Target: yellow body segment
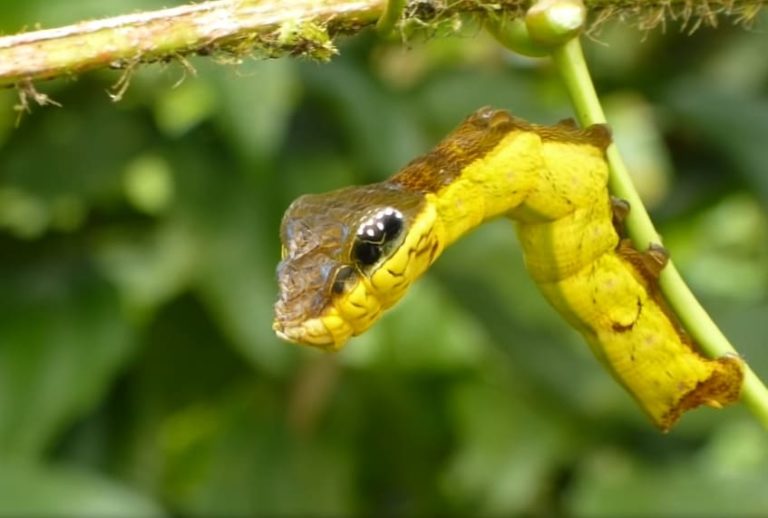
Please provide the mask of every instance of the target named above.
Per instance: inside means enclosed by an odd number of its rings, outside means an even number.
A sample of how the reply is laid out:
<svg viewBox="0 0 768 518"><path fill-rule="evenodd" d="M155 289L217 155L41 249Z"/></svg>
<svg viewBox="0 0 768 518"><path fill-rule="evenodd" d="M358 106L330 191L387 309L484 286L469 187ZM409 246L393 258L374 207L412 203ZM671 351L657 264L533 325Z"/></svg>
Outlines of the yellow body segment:
<svg viewBox="0 0 768 518"><path fill-rule="evenodd" d="M442 222L439 218L434 202L428 202L420 214L419 218L415 220L403 243L391 257L370 275L370 292L375 294L383 309L387 309L396 303L404 295L411 283L411 279L420 277L429 267L442 251L447 240Z"/></svg>
<svg viewBox="0 0 768 518"><path fill-rule="evenodd" d="M459 177L435 193L428 195L429 202L435 205L445 231L445 245L449 245L466 233L485 221L507 213L513 208L519 206L541 182L541 176L544 165L540 152L540 137L534 133L521 131L513 131L502 139L499 144L484 156L474 161L465 168Z"/></svg>
<svg viewBox="0 0 768 518"><path fill-rule="evenodd" d="M505 215L516 221L527 268L548 301L586 340L595 354L636 400L657 426L666 431L685 410L704 404L718 408L738 399L743 375L742 361L734 356L711 360L701 355L667 308L656 286L653 272L642 266L643 253L623 245L613 219L613 205L607 189L608 169L604 155L611 138L603 125L581 130L566 122L551 127L531 125L502 111L485 108L476 112L428 154L416 159L386 183L331 193L302 203L301 199L286 213L284 242L297 233L302 246L287 242L288 255L280 266L281 297L276 307L275 331L290 340L338 350L349 337L365 331L406 292L411 283L428 269L444 248L486 220ZM336 241L317 243L304 233L314 218L326 217L324 206L336 209L351 221L367 223L355 234L346 226L325 233L352 236L335 247ZM379 232L370 229L369 204L379 208L377 214L388 214L390 219L378 220ZM322 265L312 272L296 267L298 263L311 260ZM346 268L342 285L328 273ZM319 292L296 290L307 285L320 286ZM299 282L291 275L308 275L306 282Z"/></svg>

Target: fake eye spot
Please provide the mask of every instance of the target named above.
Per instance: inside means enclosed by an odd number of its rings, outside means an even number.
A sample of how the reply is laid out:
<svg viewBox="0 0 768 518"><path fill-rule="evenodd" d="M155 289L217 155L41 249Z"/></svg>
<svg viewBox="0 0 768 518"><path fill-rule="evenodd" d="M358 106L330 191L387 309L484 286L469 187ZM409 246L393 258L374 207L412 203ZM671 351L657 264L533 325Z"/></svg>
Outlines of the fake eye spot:
<svg viewBox="0 0 768 518"><path fill-rule="evenodd" d="M380 245L364 241L357 241L354 246L353 251L353 257L357 263L363 266L370 266L376 263L380 259L382 251Z"/></svg>
<svg viewBox="0 0 768 518"><path fill-rule="evenodd" d="M352 251L352 259L361 266L370 266L376 264L388 249L401 235L404 225L403 216L399 211L391 207L387 207L378 211L362 222L357 231Z"/></svg>

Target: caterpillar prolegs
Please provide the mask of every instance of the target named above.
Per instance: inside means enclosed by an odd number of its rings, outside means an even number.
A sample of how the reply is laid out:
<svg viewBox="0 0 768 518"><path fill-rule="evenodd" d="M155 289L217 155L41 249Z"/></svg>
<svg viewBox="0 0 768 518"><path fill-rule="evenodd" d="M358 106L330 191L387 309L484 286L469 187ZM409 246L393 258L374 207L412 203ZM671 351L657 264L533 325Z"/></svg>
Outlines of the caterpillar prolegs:
<svg viewBox="0 0 768 518"><path fill-rule="evenodd" d="M613 217L611 237L605 236L606 249L596 257L585 256L579 238L601 240L601 227L607 228L614 213L609 198L602 208L577 209L570 216L546 223L518 223L518 234L523 247L528 270L547 299L586 340L593 352L634 397L656 425L663 430L669 429L684 411L704 404L718 408L738 399L742 381L742 361L735 356L727 356L714 360L703 357L670 310L658 288L657 278L667 259L666 250L654 244L645 252L637 251L629 240L619 238L621 217Z"/></svg>

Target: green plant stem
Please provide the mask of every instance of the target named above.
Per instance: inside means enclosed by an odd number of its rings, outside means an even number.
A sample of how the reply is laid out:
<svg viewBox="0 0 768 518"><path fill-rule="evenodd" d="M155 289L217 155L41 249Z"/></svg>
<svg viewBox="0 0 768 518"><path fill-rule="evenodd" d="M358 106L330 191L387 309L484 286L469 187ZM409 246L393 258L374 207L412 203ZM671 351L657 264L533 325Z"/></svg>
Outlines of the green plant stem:
<svg viewBox="0 0 768 518"><path fill-rule="evenodd" d="M398 22L403 15L406 4L406 0L388 0L383 13L379 18L376 25L377 30L383 37L393 32Z"/></svg>
<svg viewBox="0 0 768 518"><path fill-rule="evenodd" d="M729 354L737 354L735 349L707 313L685 283L671 259L662 272L659 281L662 292L685 328L708 356L715 358ZM582 125L605 123L606 119L594 87L584 57L579 38L574 38L552 52L552 57L571 97L578 119ZM627 230L633 242L640 250L644 250L652 243L661 243L660 238L636 190L616 145L612 144L606 152L610 170L609 187L612 193L630 203L631 209L626 221ZM768 430L768 389L750 367L745 364L745 376L742 391L742 401L764 426Z"/></svg>

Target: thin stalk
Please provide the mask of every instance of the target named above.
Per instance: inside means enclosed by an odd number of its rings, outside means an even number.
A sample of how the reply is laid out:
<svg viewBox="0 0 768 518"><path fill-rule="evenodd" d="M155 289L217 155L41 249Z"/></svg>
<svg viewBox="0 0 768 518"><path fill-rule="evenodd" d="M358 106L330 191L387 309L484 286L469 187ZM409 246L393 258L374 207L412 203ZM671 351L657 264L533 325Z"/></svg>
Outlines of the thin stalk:
<svg viewBox="0 0 768 518"><path fill-rule="evenodd" d="M735 349L704 309L686 284L671 259L660 275L659 284L665 297L685 328L708 356L715 358L729 354L737 354ZM579 39L574 37L569 42L553 51L552 58L567 88L580 123L586 125L607 122L589 73ZM625 222L629 235L637 248L644 251L650 243L660 243L660 238L635 188L617 147L613 143L606 152L610 170L609 187L612 193L628 201L632 207ZM750 367L745 364L745 376L742 391L742 401L761 423L768 430L768 389Z"/></svg>
<svg viewBox="0 0 768 518"><path fill-rule="evenodd" d="M406 0L388 0L384 12L378 19L376 27L381 35L385 36L393 32L397 24L400 20L404 12L406 5Z"/></svg>

